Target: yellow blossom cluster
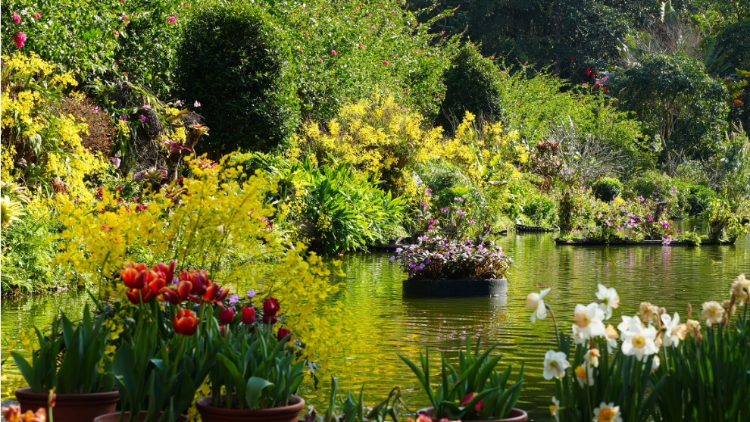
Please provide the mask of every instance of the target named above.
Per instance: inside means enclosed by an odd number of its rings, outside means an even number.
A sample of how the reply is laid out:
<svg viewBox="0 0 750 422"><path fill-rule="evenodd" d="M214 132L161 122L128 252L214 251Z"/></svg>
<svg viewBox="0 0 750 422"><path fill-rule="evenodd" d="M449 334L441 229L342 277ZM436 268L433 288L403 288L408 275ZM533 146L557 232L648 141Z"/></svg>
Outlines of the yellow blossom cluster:
<svg viewBox="0 0 750 422"><path fill-rule="evenodd" d="M34 180L23 180L31 186L45 183L60 178L68 192L82 200L89 200L93 198L84 185L84 177L100 170L104 166L103 162L82 146L80 134L88 131L87 124L78 121L71 115L59 115L57 104L67 89L77 85L72 72L59 73L55 66L41 59L34 53L27 54L17 53L11 56L2 56L2 96L0 103L2 118L2 180L8 182L21 175L13 173L17 163L27 166L36 166L41 170L33 172Z"/></svg>
<svg viewBox="0 0 750 422"><path fill-rule="evenodd" d="M103 190L100 202L90 203L60 197L57 201L60 222L65 226L61 236L61 249L55 261L86 279L100 280L100 297L105 300L120 294L116 287L119 271L127 261L145 262L150 265L175 259L180 269L197 268L207 270L212 281L241 294L252 287L261 297L272 295L280 301L285 317L285 324L306 346L302 353L318 362L324 361L341 339L335 323L343 314L338 303L332 297L338 290L338 286L331 282L331 267L314 254L305 255L303 245L286 245L267 225L267 218L273 214L273 208L264 199L277 188L258 173L246 178L241 167L224 166L225 159L215 168L203 169L196 165L190 166L195 177L182 180L185 194L175 198L168 197L169 188L155 194L145 208L140 210L118 203L117 193Z"/></svg>

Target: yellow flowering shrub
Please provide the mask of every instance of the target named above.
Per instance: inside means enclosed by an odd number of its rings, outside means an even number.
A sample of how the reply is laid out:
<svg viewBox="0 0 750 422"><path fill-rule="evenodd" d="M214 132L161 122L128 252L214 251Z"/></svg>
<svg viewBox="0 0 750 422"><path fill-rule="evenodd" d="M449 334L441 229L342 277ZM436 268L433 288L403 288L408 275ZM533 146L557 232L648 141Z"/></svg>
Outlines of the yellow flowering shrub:
<svg viewBox="0 0 750 422"><path fill-rule="evenodd" d="M442 128L422 129L423 117L418 113L408 111L397 104L392 96L361 100L356 103L344 105L340 110L337 118L330 121L323 127L315 122L309 122L304 125L299 135L295 136L288 154L292 158L310 157L316 163L324 164L329 161L329 155L335 159L349 162L359 170L373 174L384 183L383 188L400 194L405 184L403 170L419 162L423 162L436 156L439 144L442 137Z"/></svg>
<svg viewBox="0 0 750 422"><path fill-rule="evenodd" d="M179 269L195 268L207 270L212 281L236 291L255 290L260 296L272 295L281 301L288 328L306 344L302 354L318 362L325 362L333 348L341 341L336 323L342 313L339 303L330 299L338 290L338 286L331 282L331 267L314 254L305 255L303 244L287 245L266 224L273 211L272 206L265 202L266 194L276 190L276 186L256 172L255 176L245 177L241 167L225 166L226 158L214 168L202 169L197 165L190 166L195 177L182 180L183 194L175 197L171 188L163 189L152 197L145 208L137 209L118 203L117 192L102 191L101 200L93 203L71 200L65 197L58 197L59 219L64 227L61 237L61 249L55 260L85 278L100 281L100 298L107 300L120 293L121 285L116 278L127 261L145 262L150 265L175 259Z"/></svg>
<svg viewBox="0 0 750 422"><path fill-rule="evenodd" d="M27 55L19 52L11 56L2 56L2 95L0 99L2 136L2 180L8 182L17 179L32 187L49 188L50 180L61 179L67 192L83 200L88 200L92 198L84 183L84 177L102 169L105 163L82 146L80 132L87 132L87 126L71 115L60 115L58 105L66 90L77 85L72 72L58 72L55 66L41 59L34 52Z"/></svg>

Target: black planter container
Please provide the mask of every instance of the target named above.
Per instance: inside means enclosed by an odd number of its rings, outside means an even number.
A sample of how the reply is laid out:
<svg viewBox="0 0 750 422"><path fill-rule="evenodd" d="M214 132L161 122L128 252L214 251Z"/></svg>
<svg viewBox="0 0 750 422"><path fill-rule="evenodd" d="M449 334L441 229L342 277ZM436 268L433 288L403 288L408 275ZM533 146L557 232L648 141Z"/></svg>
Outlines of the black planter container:
<svg viewBox="0 0 750 422"><path fill-rule="evenodd" d="M500 279L471 279L449 280L414 280L408 279L403 282L403 292L404 296L413 297L463 297L496 296L507 295L507 278Z"/></svg>

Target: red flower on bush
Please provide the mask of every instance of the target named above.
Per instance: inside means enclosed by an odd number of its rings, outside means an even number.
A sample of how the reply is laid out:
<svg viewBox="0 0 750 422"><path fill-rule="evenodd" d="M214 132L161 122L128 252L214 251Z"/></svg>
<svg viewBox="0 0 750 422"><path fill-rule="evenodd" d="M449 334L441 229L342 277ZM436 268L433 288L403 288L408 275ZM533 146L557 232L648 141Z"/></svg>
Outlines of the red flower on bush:
<svg viewBox="0 0 750 422"><path fill-rule="evenodd" d="M218 315L218 319L220 324L223 325L231 324L234 320L235 312L233 308L225 308L220 311Z"/></svg>
<svg viewBox="0 0 750 422"><path fill-rule="evenodd" d="M190 336L196 332L199 321L194 312L190 310L185 309L181 308L178 311L173 320L173 327L175 332L179 334Z"/></svg>
<svg viewBox="0 0 750 422"><path fill-rule="evenodd" d="M252 307L244 307L241 311L241 319L242 323L246 325L250 325L254 323L256 319L256 313L254 308Z"/></svg>
<svg viewBox="0 0 750 422"><path fill-rule="evenodd" d="M264 300L263 305L263 322L267 324L274 324L277 320L277 314L280 309L279 303L277 299L271 297Z"/></svg>
<svg viewBox="0 0 750 422"><path fill-rule="evenodd" d="M287 329L283 327L280 327L277 333L277 341L282 341L283 339L291 334L290 330ZM287 341L291 341L291 337L290 336Z"/></svg>

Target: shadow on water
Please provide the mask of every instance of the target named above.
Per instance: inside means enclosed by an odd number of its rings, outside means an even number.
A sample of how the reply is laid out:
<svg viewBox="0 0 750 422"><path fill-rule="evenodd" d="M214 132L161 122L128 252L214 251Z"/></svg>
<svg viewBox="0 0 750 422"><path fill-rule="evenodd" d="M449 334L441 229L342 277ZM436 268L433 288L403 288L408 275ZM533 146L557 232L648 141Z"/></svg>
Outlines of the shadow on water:
<svg viewBox="0 0 750 422"><path fill-rule="evenodd" d="M615 287L621 296L621 305L611 321L616 325L621 315L633 315L641 301L648 301L684 314L688 301L698 310L703 301L725 299L731 280L741 273L750 273L750 238L746 237L733 246L715 246L696 248L651 246L645 247L556 247L551 234L511 235L500 242L515 262L508 277L510 281L508 297L487 298L419 299L401 297L401 284L405 276L398 266L389 262L389 254L356 254L343 257L343 268L346 274L343 291L336 299L344 302L352 317L344 325L347 341L342 341L329 369L339 378L340 389L357 391L364 384L368 404L384 398L393 386L402 386L407 406L413 410L427 404L410 371L397 355L402 354L415 361L426 346L430 348L433 374L437 368L439 351L446 352L449 359L455 359L467 336L474 342L479 335L483 344L498 343L503 357L501 364L513 364L515 374L522 363L527 374L520 406L528 410L534 420L549 420L548 408L554 385L542 379L543 354L554 346L554 331L550 318L531 325L529 309L524 308L526 294L547 287L553 288L545 300L554 309L563 330L569 330L573 319L572 311L576 304L593 302L597 283ZM81 293L67 292L2 304L2 343L3 359L9 357L8 342L35 323L42 324L60 307L78 313L86 299ZM2 368L2 397L8 398L19 383L19 376L10 359ZM326 401L325 389L316 391L308 390L303 394L315 405Z"/></svg>

